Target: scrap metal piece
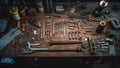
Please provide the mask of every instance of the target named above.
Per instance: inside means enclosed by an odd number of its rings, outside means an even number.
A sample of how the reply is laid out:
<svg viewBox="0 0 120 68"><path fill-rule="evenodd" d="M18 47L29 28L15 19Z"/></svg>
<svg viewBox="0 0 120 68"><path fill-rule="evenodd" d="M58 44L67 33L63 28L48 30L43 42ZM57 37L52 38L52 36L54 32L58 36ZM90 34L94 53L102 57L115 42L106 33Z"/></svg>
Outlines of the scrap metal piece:
<svg viewBox="0 0 120 68"><path fill-rule="evenodd" d="M108 53L108 49L105 49L103 48L98 51Z"/></svg>
<svg viewBox="0 0 120 68"><path fill-rule="evenodd" d="M32 48L31 45L40 45L38 44L31 44L30 41L27 41L27 50L25 50L21 53L28 54L30 54L36 51L41 51L54 52L66 52L64 51L71 52L81 52L83 50L79 47L78 47L75 49L55 49L43 48Z"/></svg>
<svg viewBox="0 0 120 68"><path fill-rule="evenodd" d="M78 32L78 39L81 40L82 40L82 36L80 32Z"/></svg>
<svg viewBox="0 0 120 68"><path fill-rule="evenodd" d="M64 37L66 40L67 35L67 31L66 22L63 23L64 33Z"/></svg>
<svg viewBox="0 0 120 68"><path fill-rule="evenodd" d="M32 48L31 45L40 45L38 44L31 44L30 41L27 41L28 46L29 50L34 50L32 51L37 50L48 50L48 48Z"/></svg>
<svg viewBox="0 0 120 68"><path fill-rule="evenodd" d="M34 17L32 17L29 19L29 23L34 26L38 28L40 28L40 26L36 24L36 22Z"/></svg>
<svg viewBox="0 0 120 68"><path fill-rule="evenodd" d="M120 28L120 21L116 18L109 18L107 22L109 23L113 23L111 24L115 27L113 28Z"/></svg>
<svg viewBox="0 0 120 68"><path fill-rule="evenodd" d="M109 56L115 56L116 55L115 46L113 45L109 45Z"/></svg>
<svg viewBox="0 0 120 68"><path fill-rule="evenodd" d="M15 37L19 35L21 32L18 28L15 28L11 30L1 38L0 39L0 50L1 50L6 46L7 46L8 43L12 41Z"/></svg>
<svg viewBox="0 0 120 68"><path fill-rule="evenodd" d="M94 44L92 40L93 39L87 38L90 49L90 53L91 55L95 55L96 53L96 49Z"/></svg>
<svg viewBox="0 0 120 68"><path fill-rule="evenodd" d="M81 46L82 48L86 49L87 48L86 44L83 43Z"/></svg>
<svg viewBox="0 0 120 68"><path fill-rule="evenodd" d="M22 24L22 31L25 31L25 24Z"/></svg>
<svg viewBox="0 0 120 68"><path fill-rule="evenodd" d="M56 6L56 12L64 12L64 7L62 6Z"/></svg>
<svg viewBox="0 0 120 68"><path fill-rule="evenodd" d="M3 32L4 32L8 22L6 19L1 19L0 22L0 33Z"/></svg>
<svg viewBox="0 0 120 68"><path fill-rule="evenodd" d="M103 9L108 6L108 2L104 0L101 0L98 7L93 10L93 14L95 17L99 17L103 15L104 13Z"/></svg>
<svg viewBox="0 0 120 68"><path fill-rule="evenodd" d="M72 39L71 34L71 32L69 32L69 40L71 40Z"/></svg>
<svg viewBox="0 0 120 68"><path fill-rule="evenodd" d="M106 24L106 22L104 21L100 21L100 22L97 28L96 29L96 33L101 34L103 31Z"/></svg>
<svg viewBox="0 0 120 68"><path fill-rule="evenodd" d="M55 33L55 24L52 20L52 35L56 34Z"/></svg>

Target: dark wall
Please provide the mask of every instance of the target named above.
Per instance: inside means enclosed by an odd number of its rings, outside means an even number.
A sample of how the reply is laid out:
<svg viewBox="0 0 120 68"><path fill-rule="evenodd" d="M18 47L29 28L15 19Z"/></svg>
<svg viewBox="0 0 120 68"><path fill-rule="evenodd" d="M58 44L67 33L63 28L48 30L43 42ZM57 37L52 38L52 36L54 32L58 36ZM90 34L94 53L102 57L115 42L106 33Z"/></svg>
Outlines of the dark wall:
<svg viewBox="0 0 120 68"><path fill-rule="evenodd" d="M53 2L65 2L70 1L75 2L75 1L88 2L99 2L101 0L53 0ZM118 1L120 0L105 0L111 2L109 1L113 2ZM23 0L25 1L32 2L37 0ZM0 1L4 1L5 0L0 0ZM12 0L7 0L10 1L14 1Z"/></svg>

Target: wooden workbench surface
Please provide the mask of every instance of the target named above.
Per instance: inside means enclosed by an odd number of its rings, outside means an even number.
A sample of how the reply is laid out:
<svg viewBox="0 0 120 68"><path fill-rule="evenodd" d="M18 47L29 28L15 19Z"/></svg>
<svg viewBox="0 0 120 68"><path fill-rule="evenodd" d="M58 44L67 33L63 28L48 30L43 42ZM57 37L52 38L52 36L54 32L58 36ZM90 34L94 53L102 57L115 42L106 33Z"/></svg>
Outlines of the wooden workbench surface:
<svg viewBox="0 0 120 68"><path fill-rule="evenodd" d="M20 23L20 30L22 31L20 35L15 38L11 43L2 50L1 55L2 56L40 56L58 56L108 56L108 53L98 52L94 55L90 55L89 49L90 49L88 44L87 37L92 38L93 38L93 41L97 40L99 38L104 38L106 37L106 33L107 27L105 27L105 29L102 34L98 35L96 32L96 28L99 24L99 22L94 21L90 21L87 19L78 19L76 18L72 19L68 17L68 14L70 14L66 8L66 10L65 12L61 14L62 13L57 13L53 12L52 14L55 15L59 16L61 17L57 17L51 16L51 14L43 13L36 13L38 14L34 17L36 20L36 24L40 26L40 28L38 28L34 26L29 23L28 24L28 20L32 17L30 16L26 16L21 18ZM78 48L76 47L82 48L82 52L54 52L40 51L36 51L30 54L23 54L22 52L26 49L26 45L20 44L23 43L28 40L31 41L32 45L33 43L37 43L41 44L35 47L42 48L48 48L52 50L53 49L62 49L69 50L73 49L74 50ZM77 44L57 45L51 45L48 43L52 41L50 40L59 41L79 41L83 43ZM80 32L80 34L82 37L82 39L80 41L79 38L70 40L69 35L70 32ZM86 49L83 49L80 45L84 43L87 47ZM102 20L100 19L94 18L91 14L87 16L89 16L94 19L98 20ZM81 13L75 12L77 13L73 13L72 15L78 15ZM78 28L77 24L79 23L80 24L80 28ZM71 28L69 27L73 25L74 25L74 28ZM35 30L37 34L34 34L34 32ZM53 27L53 22L54 24L54 30ZM93 10L93 6L91 9ZM66 27L66 28L63 27L67 26ZM89 5L92 6L94 5ZM97 5L96 3L95 5ZM24 27L25 25L25 29ZM41 37L42 35L42 39ZM99 48L99 45L98 46Z"/></svg>

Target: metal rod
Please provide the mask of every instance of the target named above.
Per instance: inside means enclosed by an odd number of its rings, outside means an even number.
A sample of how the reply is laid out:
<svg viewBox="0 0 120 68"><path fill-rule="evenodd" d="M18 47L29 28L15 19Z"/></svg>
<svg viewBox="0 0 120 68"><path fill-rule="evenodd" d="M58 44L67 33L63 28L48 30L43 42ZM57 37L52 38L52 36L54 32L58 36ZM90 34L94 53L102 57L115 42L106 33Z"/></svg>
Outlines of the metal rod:
<svg viewBox="0 0 120 68"><path fill-rule="evenodd" d="M28 54L32 53L36 51L41 51L46 52L44 51L51 52L67 52L65 51L70 52L81 52L83 50L79 47L78 47L75 49L55 49L43 48L32 48L31 45L30 41L27 41L27 46L28 44L27 50L25 50L21 53ZM37 45L39 44L34 44Z"/></svg>
<svg viewBox="0 0 120 68"><path fill-rule="evenodd" d="M42 30L43 34L43 38L45 38L45 21L41 22L43 23L43 32Z"/></svg>
<svg viewBox="0 0 120 68"><path fill-rule="evenodd" d="M48 50L48 48L32 48L31 45L30 41L27 41L28 46L29 50Z"/></svg>
<svg viewBox="0 0 120 68"><path fill-rule="evenodd" d="M64 37L66 40L67 34L66 24L65 20L63 24L64 28Z"/></svg>
<svg viewBox="0 0 120 68"><path fill-rule="evenodd" d="M65 44L63 45L68 44L81 44L83 42L81 41L50 41L49 44L52 45L60 45Z"/></svg>
<svg viewBox="0 0 120 68"><path fill-rule="evenodd" d="M52 26L53 34L52 35L56 34L55 33L55 24L56 23L52 22L53 28Z"/></svg>

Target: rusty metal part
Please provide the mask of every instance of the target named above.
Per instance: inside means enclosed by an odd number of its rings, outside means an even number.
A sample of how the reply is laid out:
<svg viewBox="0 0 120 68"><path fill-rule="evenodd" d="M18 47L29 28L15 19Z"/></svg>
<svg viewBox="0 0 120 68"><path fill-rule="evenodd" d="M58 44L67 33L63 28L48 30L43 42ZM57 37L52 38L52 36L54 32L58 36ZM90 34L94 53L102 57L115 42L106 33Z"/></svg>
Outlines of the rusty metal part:
<svg viewBox="0 0 120 68"><path fill-rule="evenodd" d="M82 37L80 32L78 32L78 39L81 40L82 40Z"/></svg>
<svg viewBox="0 0 120 68"><path fill-rule="evenodd" d="M46 16L50 17L51 16L60 18L62 16L55 14L46 14Z"/></svg>
<svg viewBox="0 0 120 68"><path fill-rule="evenodd" d="M113 23L111 24L115 27L113 28L120 28L120 21L116 18L109 18L107 22L109 23Z"/></svg>
<svg viewBox="0 0 120 68"><path fill-rule="evenodd" d="M60 45L65 44L63 45L68 44L81 44L83 42L79 41L55 41L51 40L49 43L49 45Z"/></svg>
<svg viewBox="0 0 120 68"><path fill-rule="evenodd" d="M66 24L65 20L63 24L64 28L63 26L64 30L64 37L66 40L67 35L67 31Z"/></svg>
<svg viewBox="0 0 120 68"><path fill-rule="evenodd" d="M43 21L43 26L42 30L43 34L43 38L45 38L45 33L46 29L45 22L43 19L42 23Z"/></svg>
<svg viewBox="0 0 120 68"><path fill-rule="evenodd" d="M97 42L96 40L97 44L102 44L106 42L103 40L97 40Z"/></svg>
<svg viewBox="0 0 120 68"><path fill-rule="evenodd" d="M22 24L22 31L25 31L25 24Z"/></svg>
<svg viewBox="0 0 120 68"><path fill-rule="evenodd" d="M74 27L68 27L68 29L73 30L74 30Z"/></svg>
<svg viewBox="0 0 120 68"><path fill-rule="evenodd" d="M73 33L75 34L75 39L76 41L78 37L77 36L77 32Z"/></svg>
<svg viewBox="0 0 120 68"><path fill-rule="evenodd" d="M41 45L39 43L35 44L31 44L30 41L27 41L27 50L25 50L21 53L27 54L34 53L32 52L38 51L42 51L55 52L66 52L64 51L71 52L81 52L83 50L79 47L78 47L75 49L56 49L44 48L33 48L30 46Z"/></svg>
<svg viewBox="0 0 120 68"><path fill-rule="evenodd" d="M78 28L79 29L81 29L81 24L80 23L82 22L77 22Z"/></svg>
<svg viewBox="0 0 120 68"><path fill-rule="evenodd" d="M39 27L41 28L42 26L39 20L38 19L38 23L37 21Z"/></svg>
<svg viewBox="0 0 120 68"><path fill-rule="evenodd" d="M26 25L27 27L28 25L28 21L27 19L25 23Z"/></svg>
<svg viewBox="0 0 120 68"><path fill-rule="evenodd" d="M113 42L113 39L109 38L105 38L105 41L112 42Z"/></svg>
<svg viewBox="0 0 120 68"><path fill-rule="evenodd" d="M90 47L90 53L91 55L95 55L96 53L96 49L93 41L91 40L93 39L87 38L89 47Z"/></svg>
<svg viewBox="0 0 120 68"><path fill-rule="evenodd" d="M69 41L70 40L72 39L71 34L71 32L68 33L69 37Z"/></svg>
<svg viewBox="0 0 120 68"><path fill-rule="evenodd" d="M52 35L56 34L55 33L55 24L56 23L52 22Z"/></svg>
<svg viewBox="0 0 120 68"><path fill-rule="evenodd" d="M40 28L40 26L36 24L36 19L33 17L31 17L28 22L33 26L38 27L36 28Z"/></svg>
<svg viewBox="0 0 120 68"><path fill-rule="evenodd" d="M21 27L20 23L21 24L19 20L17 23L17 28L20 28Z"/></svg>
<svg viewBox="0 0 120 68"><path fill-rule="evenodd" d="M40 35L40 39L43 40L44 39L43 36L43 32L41 30Z"/></svg>
<svg viewBox="0 0 120 68"><path fill-rule="evenodd" d="M73 32L71 32L72 36L71 34L72 38L73 41L75 37L75 33Z"/></svg>
<svg viewBox="0 0 120 68"><path fill-rule="evenodd" d="M82 29L93 29L95 27L87 26L83 26L82 24Z"/></svg>
<svg viewBox="0 0 120 68"><path fill-rule="evenodd" d="M6 34L1 38L0 39L0 50L1 50L9 43L17 36L22 32L17 28L13 28L15 29L12 29Z"/></svg>
<svg viewBox="0 0 120 68"><path fill-rule="evenodd" d="M31 46L37 45L41 45L39 43L35 44L31 44L30 41L27 41L28 48L31 50L48 50L48 48L32 48Z"/></svg>
<svg viewBox="0 0 120 68"><path fill-rule="evenodd" d="M97 28L96 29L96 33L101 34L103 31L106 24L106 22L104 21L100 21L100 22Z"/></svg>

